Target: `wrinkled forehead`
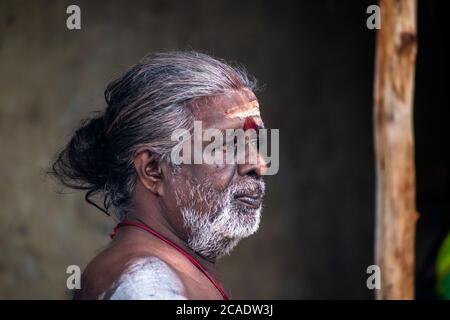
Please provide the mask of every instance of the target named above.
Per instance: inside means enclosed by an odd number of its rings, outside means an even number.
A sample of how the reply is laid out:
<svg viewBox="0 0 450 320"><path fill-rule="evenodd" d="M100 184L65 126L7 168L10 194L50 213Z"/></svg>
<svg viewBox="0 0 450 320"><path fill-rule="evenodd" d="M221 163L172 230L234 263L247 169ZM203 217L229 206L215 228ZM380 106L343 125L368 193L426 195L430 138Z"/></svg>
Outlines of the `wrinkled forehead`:
<svg viewBox="0 0 450 320"><path fill-rule="evenodd" d="M253 92L247 89L237 91L233 91L228 93L210 97L205 97L197 100L190 104L190 107L196 121L202 120L204 127L215 127L224 129L228 127L236 127L243 126L246 118L250 117L254 119L257 123L262 125L258 101Z"/></svg>

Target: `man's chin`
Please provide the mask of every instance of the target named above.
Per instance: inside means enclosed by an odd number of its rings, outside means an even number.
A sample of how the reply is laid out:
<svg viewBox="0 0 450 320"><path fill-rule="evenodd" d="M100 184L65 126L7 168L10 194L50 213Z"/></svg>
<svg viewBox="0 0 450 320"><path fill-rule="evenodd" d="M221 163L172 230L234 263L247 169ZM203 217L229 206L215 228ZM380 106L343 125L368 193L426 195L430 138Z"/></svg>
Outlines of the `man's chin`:
<svg viewBox="0 0 450 320"><path fill-rule="evenodd" d="M217 252L217 258L230 254L232 250L236 247L241 240L246 238L256 233L259 228L260 219L261 213L261 208L257 208L259 209L254 209L255 212L246 214L245 218L252 219L252 221L247 221L247 224L240 226L236 232L230 233L228 235L224 235L223 239L222 250L221 252Z"/></svg>
<svg viewBox="0 0 450 320"><path fill-rule="evenodd" d="M248 206L243 206L234 204L232 207L218 215L215 220L209 222L209 226L205 228L205 225L194 223L194 232L187 244L195 251L201 255L210 258L217 258L229 254L239 241L252 235L258 230L261 217L261 206L258 208L251 208ZM196 219L186 219L191 222ZM184 214L185 220L188 215Z"/></svg>
<svg viewBox="0 0 450 320"><path fill-rule="evenodd" d="M228 229L228 234L224 234L224 238L225 237L237 240L241 240L254 234L259 228L260 221L262 208L261 209L261 205L259 208L252 208L246 207L240 210L236 211L235 219L238 220L230 224L235 226Z"/></svg>

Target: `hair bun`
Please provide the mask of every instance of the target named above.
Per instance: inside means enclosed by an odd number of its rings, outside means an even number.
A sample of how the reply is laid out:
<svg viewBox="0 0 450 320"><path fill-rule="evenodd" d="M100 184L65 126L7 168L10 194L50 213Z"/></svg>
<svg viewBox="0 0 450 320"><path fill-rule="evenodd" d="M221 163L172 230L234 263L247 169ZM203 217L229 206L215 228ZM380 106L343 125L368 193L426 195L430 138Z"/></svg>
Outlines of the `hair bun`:
<svg viewBox="0 0 450 320"><path fill-rule="evenodd" d="M61 181L65 185L72 188L96 191L104 188L107 178L107 165L104 154L105 137L104 133L105 129L103 116L99 116L94 118L84 120L79 128L76 130L67 146L59 155L52 168L54 173Z"/></svg>

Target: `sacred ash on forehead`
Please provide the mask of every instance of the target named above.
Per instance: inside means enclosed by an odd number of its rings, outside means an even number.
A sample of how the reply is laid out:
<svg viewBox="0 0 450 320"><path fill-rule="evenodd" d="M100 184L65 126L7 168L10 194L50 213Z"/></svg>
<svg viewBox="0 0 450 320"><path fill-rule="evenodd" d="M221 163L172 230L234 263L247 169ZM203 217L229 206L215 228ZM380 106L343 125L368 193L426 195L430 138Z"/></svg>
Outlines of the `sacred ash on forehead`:
<svg viewBox="0 0 450 320"><path fill-rule="evenodd" d="M228 118L237 118L244 119L248 117L260 117L260 113L258 101L254 100L247 103L233 107L230 108L225 111L225 116Z"/></svg>

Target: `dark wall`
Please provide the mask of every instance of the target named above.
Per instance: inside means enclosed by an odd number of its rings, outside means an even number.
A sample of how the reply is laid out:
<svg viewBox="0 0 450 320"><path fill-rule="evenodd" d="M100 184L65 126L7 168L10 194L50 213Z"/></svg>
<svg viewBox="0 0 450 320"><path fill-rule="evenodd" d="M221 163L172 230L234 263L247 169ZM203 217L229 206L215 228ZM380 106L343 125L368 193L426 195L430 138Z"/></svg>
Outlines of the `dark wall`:
<svg viewBox="0 0 450 320"><path fill-rule="evenodd" d="M243 241L231 255L222 261L225 284L234 298L372 298L373 294L366 287L366 268L373 263L374 211L374 187L372 113L372 93L374 61L375 32L366 28L366 7L376 1L174 1L1 1L0 8L0 143L2 147L0 197L0 298L59 298L65 296L66 267L71 264L85 265L108 241L108 232L114 224L94 208L85 204L80 193L57 194L58 188L43 172L77 124L92 111L104 108L103 91L109 81L149 52L178 49L196 49L245 65L258 79L264 89L258 94L267 127L280 129L280 172L267 180L268 191L261 229L255 236ZM82 9L82 31L69 31L65 26L67 5L77 3Z"/></svg>

